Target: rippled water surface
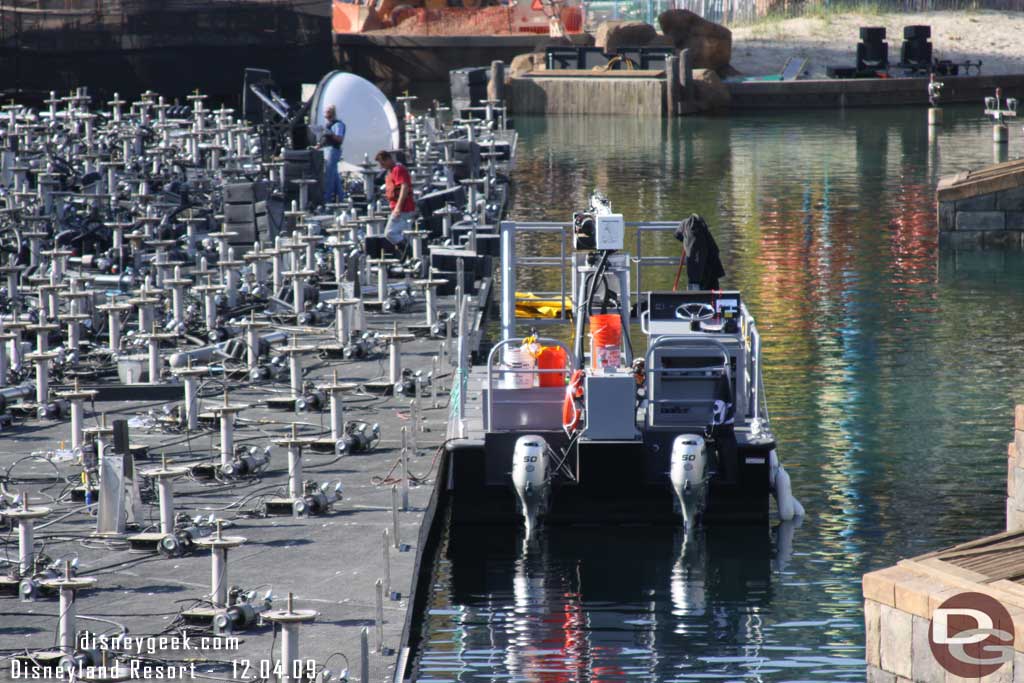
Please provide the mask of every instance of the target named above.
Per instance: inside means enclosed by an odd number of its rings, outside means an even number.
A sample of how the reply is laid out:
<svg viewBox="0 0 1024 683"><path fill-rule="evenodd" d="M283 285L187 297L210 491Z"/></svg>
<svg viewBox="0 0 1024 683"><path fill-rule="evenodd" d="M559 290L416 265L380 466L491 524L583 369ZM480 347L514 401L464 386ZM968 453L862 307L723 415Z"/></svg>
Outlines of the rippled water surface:
<svg viewBox="0 0 1024 683"><path fill-rule="evenodd" d="M1012 405L1024 397L1024 256L1008 253L938 251L933 196L938 177L993 160L990 128L974 107L946 112L947 126L930 142L923 109L826 112L686 120L671 124L633 119L522 119L515 218L567 220L597 186L629 220L673 220L697 211L707 217L721 248L729 287L741 288L764 336L766 388L779 450L809 515L798 528L714 529L685 541L677 530L632 527L548 529L526 554L511 529L448 528L437 556L418 659L419 681L707 681L843 681L864 679L860 575L898 560L1002 529L1005 498L1005 445L1012 436ZM674 267L652 275L658 287L671 287ZM662 254L679 253L671 238L655 243ZM1018 157L1024 148L1016 127L1009 155ZM550 244L536 243L534 249L558 253Z"/></svg>

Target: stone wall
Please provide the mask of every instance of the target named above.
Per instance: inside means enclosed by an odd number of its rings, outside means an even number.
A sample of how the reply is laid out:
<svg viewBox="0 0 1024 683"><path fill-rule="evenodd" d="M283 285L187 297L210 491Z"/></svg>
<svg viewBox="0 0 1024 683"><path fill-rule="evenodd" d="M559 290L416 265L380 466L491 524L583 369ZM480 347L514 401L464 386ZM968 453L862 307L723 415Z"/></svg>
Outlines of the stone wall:
<svg viewBox="0 0 1024 683"><path fill-rule="evenodd" d="M937 220L941 244L956 247L978 245L989 246L1024 246L1024 161L1016 160L977 169L941 179L936 190Z"/></svg>
<svg viewBox="0 0 1024 683"><path fill-rule="evenodd" d="M941 577L936 573L919 570L901 565L866 574L863 579L865 626L865 657L867 664L866 680L870 683L947 683L972 680L987 683L1016 683L1024 681L1024 654L1021 650L1024 631L1024 607L1008 602L1005 593L999 591L998 598L1011 614L1016 634L1014 661L1005 663L997 672L980 679L962 679L946 672L932 654L928 636L934 610L947 599L962 592L990 592L964 569L961 577L944 571Z"/></svg>
<svg viewBox="0 0 1024 683"><path fill-rule="evenodd" d="M961 246L957 243L1024 245L1024 186L959 200L939 201L938 217L940 234L940 240L953 246Z"/></svg>

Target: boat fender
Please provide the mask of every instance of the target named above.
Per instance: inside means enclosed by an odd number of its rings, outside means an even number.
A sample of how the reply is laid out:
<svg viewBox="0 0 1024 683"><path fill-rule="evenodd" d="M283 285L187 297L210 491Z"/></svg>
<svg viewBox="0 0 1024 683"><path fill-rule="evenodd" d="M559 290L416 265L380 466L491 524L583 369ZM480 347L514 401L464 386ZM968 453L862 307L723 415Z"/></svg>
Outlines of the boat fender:
<svg viewBox="0 0 1024 683"><path fill-rule="evenodd" d="M581 370L574 371L566 388L565 397L563 402L562 419L563 428L570 435L578 429L582 418L580 406L580 401L583 396L583 388L584 372Z"/></svg>
<svg viewBox="0 0 1024 683"><path fill-rule="evenodd" d="M776 499L780 519L785 521L804 516L805 510L798 500L793 496L790 477L779 461L775 449L770 452L770 463L769 478L770 488Z"/></svg>

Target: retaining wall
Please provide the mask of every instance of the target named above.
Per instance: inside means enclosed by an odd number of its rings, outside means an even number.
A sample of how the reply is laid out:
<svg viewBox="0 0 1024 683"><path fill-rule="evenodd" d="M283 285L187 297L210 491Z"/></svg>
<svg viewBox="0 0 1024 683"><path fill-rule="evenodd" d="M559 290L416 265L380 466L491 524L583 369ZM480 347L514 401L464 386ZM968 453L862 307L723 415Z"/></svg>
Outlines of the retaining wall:
<svg viewBox="0 0 1024 683"><path fill-rule="evenodd" d="M539 75L514 78L509 82L509 96L510 108L517 114L593 115L664 116L666 108L665 97L665 78L663 74L648 76L628 76L624 77L580 75L576 77Z"/></svg>
<svg viewBox="0 0 1024 683"><path fill-rule="evenodd" d="M941 244L957 247L973 245L1024 246L1024 162L1018 160L998 164L940 179L936 193L938 226Z"/></svg>

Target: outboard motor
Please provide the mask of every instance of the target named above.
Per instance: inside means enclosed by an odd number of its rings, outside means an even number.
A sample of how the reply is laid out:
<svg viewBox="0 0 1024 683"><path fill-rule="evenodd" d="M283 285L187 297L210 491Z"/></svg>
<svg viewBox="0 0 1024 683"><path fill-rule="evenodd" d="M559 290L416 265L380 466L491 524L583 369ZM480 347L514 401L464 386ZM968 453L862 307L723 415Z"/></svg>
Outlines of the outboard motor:
<svg viewBox="0 0 1024 683"><path fill-rule="evenodd" d="M769 475L770 489L776 500L780 520L788 521L798 517L803 517L805 513L803 506L792 494L790 477L780 462L774 449L770 452L769 461L770 466Z"/></svg>
<svg viewBox="0 0 1024 683"><path fill-rule="evenodd" d="M708 483L707 453L705 441L700 435L684 434L676 437L673 443L671 458L670 481L680 504L684 523L687 529L695 527L697 516L703 512L706 501L706 491Z"/></svg>
<svg viewBox="0 0 1024 683"><path fill-rule="evenodd" d="M542 437L535 435L528 435L519 438L516 443L513 456L512 481L520 500L525 521L527 539L531 537L539 515L546 510L550 485L548 476L549 450L548 444Z"/></svg>

